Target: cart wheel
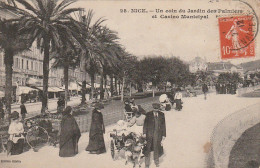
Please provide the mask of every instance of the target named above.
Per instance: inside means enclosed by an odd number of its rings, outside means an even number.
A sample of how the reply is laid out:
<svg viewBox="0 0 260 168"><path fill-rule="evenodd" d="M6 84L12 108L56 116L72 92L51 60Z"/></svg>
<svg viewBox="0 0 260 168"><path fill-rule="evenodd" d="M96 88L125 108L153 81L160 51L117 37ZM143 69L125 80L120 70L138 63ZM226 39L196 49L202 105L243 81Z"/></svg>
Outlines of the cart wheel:
<svg viewBox="0 0 260 168"><path fill-rule="evenodd" d="M113 140L111 140L110 149L111 147L111 155L114 161L115 159L115 148Z"/></svg>

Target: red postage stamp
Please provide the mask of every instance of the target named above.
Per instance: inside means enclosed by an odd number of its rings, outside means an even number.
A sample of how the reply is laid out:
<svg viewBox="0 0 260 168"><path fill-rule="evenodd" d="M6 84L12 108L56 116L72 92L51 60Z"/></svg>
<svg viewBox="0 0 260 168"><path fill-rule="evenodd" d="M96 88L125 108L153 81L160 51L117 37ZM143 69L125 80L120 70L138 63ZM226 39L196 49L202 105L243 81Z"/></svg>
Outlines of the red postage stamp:
<svg viewBox="0 0 260 168"><path fill-rule="evenodd" d="M221 58L222 59L242 58L247 57L254 57L255 55L255 45L254 41L255 35L255 25L253 22L253 16L238 16L234 17L223 17L218 19L220 36Z"/></svg>

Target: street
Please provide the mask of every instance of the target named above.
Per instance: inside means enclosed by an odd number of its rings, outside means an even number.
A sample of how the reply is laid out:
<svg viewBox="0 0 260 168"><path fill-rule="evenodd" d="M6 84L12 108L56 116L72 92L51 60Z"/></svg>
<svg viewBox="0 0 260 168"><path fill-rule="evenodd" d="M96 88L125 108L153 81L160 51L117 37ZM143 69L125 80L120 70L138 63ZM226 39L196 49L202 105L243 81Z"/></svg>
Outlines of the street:
<svg viewBox="0 0 260 168"><path fill-rule="evenodd" d="M252 105L260 101L258 98L241 98L234 95L217 95L214 93L208 95L208 99L204 100L203 95L191 98L184 98L184 107L181 112L173 110L165 112L166 119L167 135L164 145L165 154L160 160L160 167L165 168L200 168L205 167L205 161L206 153L204 150L204 145L209 142L212 131L219 121L230 114L246 106ZM113 128L113 125L107 127L105 137L107 152L106 154L96 155L92 155L85 151L85 149L88 143L88 133L83 133L79 142L79 154L71 158L60 158L58 154L60 149L48 146L42 148L37 152L29 151L17 156L12 156L8 158L5 156L1 156L2 159L22 160L20 164L8 164L8 166L19 167L35 167L36 162L39 168L54 168L58 167L69 168L72 166L79 168L84 167L109 168L114 167L132 167L131 163L125 166L123 158L115 161L111 158L109 144L110 140L109 133ZM151 168L155 167L152 161Z"/></svg>
<svg viewBox="0 0 260 168"><path fill-rule="evenodd" d="M28 117L37 115L41 113L41 102L37 102L35 103L26 103L25 105L28 113L27 116ZM58 110L57 109L57 103L58 99L49 99L48 106L48 108L50 112ZM68 105L71 105L69 106L80 104L81 100L81 99L80 95L79 97L72 97L70 101L69 100ZM16 111L20 113L20 104L13 104L12 107L12 111Z"/></svg>

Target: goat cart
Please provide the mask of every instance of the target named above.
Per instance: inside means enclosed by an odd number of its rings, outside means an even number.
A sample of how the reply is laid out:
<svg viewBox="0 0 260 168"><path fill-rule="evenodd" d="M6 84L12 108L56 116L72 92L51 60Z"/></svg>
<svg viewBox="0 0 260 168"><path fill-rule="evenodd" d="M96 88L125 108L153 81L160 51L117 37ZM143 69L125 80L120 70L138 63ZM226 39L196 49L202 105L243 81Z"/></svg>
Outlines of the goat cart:
<svg viewBox="0 0 260 168"><path fill-rule="evenodd" d="M111 155L113 160L117 160L120 158L124 158L125 160L125 164L129 164L127 163L129 162L133 163L133 167L137 166L135 165L138 164L140 168L141 167L142 159L144 156L144 152L146 144L145 138L141 135L139 135L133 132L128 133L130 134L125 135L125 133L121 134L116 130L114 129L110 134L111 139L110 143Z"/></svg>

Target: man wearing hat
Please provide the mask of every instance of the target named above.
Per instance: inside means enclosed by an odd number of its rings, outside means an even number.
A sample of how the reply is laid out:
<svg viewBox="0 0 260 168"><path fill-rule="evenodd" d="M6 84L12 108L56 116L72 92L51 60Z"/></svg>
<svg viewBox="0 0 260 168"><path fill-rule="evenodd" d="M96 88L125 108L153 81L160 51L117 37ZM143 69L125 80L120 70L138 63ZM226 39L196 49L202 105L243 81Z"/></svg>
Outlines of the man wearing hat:
<svg viewBox="0 0 260 168"><path fill-rule="evenodd" d="M163 153L162 140L163 142L166 136L166 132L165 115L160 110L160 104L158 103L154 103L153 105L152 103L153 109L153 111L147 113L146 116L144 123L143 132L143 133L146 138L147 144L147 148L145 152L145 164L146 168L149 168L150 162L150 154L152 150L154 153L154 160L156 167L159 167L159 158Z"/></svg>

